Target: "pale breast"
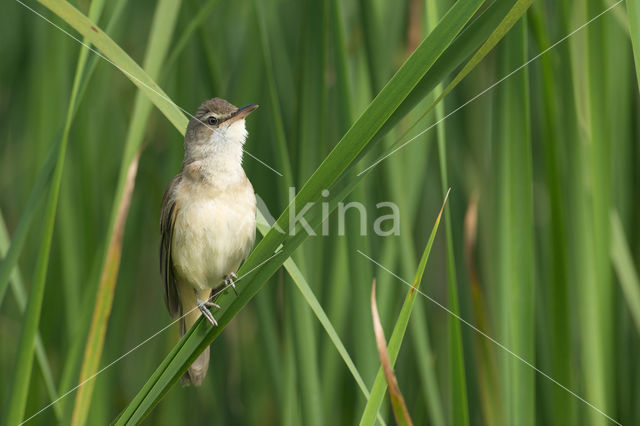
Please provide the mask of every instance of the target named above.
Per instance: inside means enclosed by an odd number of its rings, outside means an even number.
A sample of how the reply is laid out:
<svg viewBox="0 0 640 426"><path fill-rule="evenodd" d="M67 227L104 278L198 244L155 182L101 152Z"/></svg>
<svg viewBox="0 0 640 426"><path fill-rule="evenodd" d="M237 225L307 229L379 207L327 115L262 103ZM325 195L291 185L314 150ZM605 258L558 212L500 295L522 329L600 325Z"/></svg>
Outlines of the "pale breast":
<svg viewBox="0 0 640 426"><path fill-rule="evenodd" d="M256 219L256 201L251 184L247 183L221 192L199 185L184 183L176 190L176 205L178 209L175 221L172 248L173 263L179 279L187 282L196 289L214 288L219 285L227 274L235 272L252 248L255 239Z"/></svg>

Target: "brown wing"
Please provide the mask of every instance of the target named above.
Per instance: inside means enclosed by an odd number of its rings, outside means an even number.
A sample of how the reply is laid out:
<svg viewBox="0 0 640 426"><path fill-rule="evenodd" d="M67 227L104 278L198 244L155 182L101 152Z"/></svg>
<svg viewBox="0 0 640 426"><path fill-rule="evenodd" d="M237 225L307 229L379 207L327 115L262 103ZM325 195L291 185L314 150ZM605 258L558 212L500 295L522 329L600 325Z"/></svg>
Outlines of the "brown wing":
<svg viewBox="0 0 640 426"><path fill-rule="evenodd" d="M170 183L163 196L161 212L161 221L160 225L161 231L160 260L160 266L162 278L164 286L164 301L171 316L175 318L180 314L180 306L177 288L177 284L173 266L171 251L173 232L177 210L174 193L176 187L180 180L179 174Z"/></svg>

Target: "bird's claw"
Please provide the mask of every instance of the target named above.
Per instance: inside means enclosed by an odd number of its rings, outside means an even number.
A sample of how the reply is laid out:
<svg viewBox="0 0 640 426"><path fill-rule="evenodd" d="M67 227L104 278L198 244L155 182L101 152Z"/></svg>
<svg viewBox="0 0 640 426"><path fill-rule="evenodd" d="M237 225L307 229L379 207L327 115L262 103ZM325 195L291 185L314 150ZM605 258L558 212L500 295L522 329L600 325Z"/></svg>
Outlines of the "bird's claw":
<svg viewBox="0 0 640 426"><path fill-rule="evenodd" d="M235 284L234 279L238 279L237 275L233 272L232 272L224 277L224 282L226 287L230 286L233 290L236 295L237 296L238 296L238 292L237 292Z"/></svg>
<svg viewBox="0 0 640 426"><path fill-rule="evenodd" d="M208 308L209 307L215 307L220 309L220 306L209 300L203 301L199 298L196 290L194 290L195 295L196 299L197 305L200 311L214 327L219 325Z"/></svg>

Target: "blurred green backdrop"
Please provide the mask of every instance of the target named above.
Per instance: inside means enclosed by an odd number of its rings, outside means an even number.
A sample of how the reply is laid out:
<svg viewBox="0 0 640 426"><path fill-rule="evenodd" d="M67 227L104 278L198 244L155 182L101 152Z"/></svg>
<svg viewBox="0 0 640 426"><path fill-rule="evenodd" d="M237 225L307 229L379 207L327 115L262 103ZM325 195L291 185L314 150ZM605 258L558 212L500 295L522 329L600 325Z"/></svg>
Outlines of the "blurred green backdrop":
<svg viewBox="0 0 640 426"><path fill-rule="evenodd" d="M423 134L374 168L345 201L361 201L369 213L364 237L356 210L349 210L345 236L338 236L336 216L330 216L330 236L309 237L293 257L347 349L369 390L379 366L369 304L372 277L377 277L378 307L388 338L409 288L356 252L360 250L408 281L412 278L447 188L452 188L444 218L425 273L422 291L576 394L572 395L427 299L418 297L396 366L399 384L415 424L606 424L611 422L577 395L623 424L640 424L640 292L637 275L640 253L640 157L639 92L632 45L640 9L636 1L537 1L477 67L426 116L422 115L461 67L443 76L442 84L413 109L357 165L361 171L373 163L385 148ZM97 349L88 333L97 300L110 306L109 293L97 292L120 200L128 197L121 184L131 161L142 148L123 237L111 312L97 321L106 328L102 353L98 348L93 371L109 364L171 322L162 301L158 261L160 197L182 160L182 137L162 114L145 102L129 77L15 1L4 1L0 21L0 205L7 232L0 232L3 255L26 212L35 215L8 287L0 281L0 401L6 414L15 399L16 375L26 298L42 270L38 265L48 227L46 202L27 202L50 155L69 129L39 323L39 335L23 414L27 418L79 383L86 354ZM380 90L454 2L448 0L356 1L110 1L94 8L85 0L73 2L142 66L177 105L193 113L202 100L219 95L237 105L260 103L261 109L249 119L247 151L284 174L280 176L247 155L244 170L275 218L288 206L288 186L300 188ZM201 389L173 386L148 419L147 424L352 424L359 421L367 402L340 356L286 272L282 268L213 343L211 368ZM178 340L177 324L153 338L96 377L84 403L87 424L108 424L124 409ZM392 201L400 208L400 236L374 235L377 202ZM67 424L77 413L76 391L28 422L32 424ZM83 49L88 60L77 94L77 114L67 119L78 57ZM482 5L471 21L522 2L496 0ZM42 5L30 0L25 3L75 36L75 31ZM512 75L513 71L605 10L603 15ZM395 423L385 400L381 413L387 423ZM477 98L506 75L510 77Z"/></svg>

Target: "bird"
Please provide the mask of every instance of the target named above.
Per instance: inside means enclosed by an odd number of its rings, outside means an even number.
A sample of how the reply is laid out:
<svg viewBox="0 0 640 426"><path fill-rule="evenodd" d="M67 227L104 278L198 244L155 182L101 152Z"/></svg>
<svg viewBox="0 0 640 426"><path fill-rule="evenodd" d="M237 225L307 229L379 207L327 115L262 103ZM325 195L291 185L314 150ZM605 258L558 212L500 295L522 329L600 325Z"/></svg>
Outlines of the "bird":
<svg viewBox="0 0 640 426"><path fill-rule="evenodd" d="M160 225L161 236L160 253L160 266L166 307L173 318L180 318L180 338L203 314L212 325L218 325L209 308L221 308L211 299L230 286L237 294L235 284L237 270L254 246L256 231L256 199L253 187L242 166L243 148L248 135L245 125L245 118L259 107L255 103L239 108L221 98L213 98L203 102L189 122L184 136L184 158L180 172L171 180L162 198ZM182 377L183 385L201 385L209 366L210 350L208 346L192 364Z"/></svg>

